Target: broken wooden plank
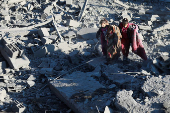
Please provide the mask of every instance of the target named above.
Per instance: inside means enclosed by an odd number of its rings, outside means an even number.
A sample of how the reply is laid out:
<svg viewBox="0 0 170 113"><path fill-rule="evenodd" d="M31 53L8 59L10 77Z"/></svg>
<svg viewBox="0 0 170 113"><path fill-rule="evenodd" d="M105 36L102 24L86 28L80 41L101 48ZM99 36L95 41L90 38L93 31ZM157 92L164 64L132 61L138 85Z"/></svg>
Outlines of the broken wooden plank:
<svg viewBox="0 0 170 113"><path fill-rule="evenodd" d="M61 42L64 42L63 38L59 32L57 28L57 23L55 21L53 16L52 15L53 23L54 26L56 31L57 32Z"/></svg>
<svg viewBox="0 0 170 113"><path fill-rule="evenodd" d="M78 21L81 21L83 14L86 8L86 6L88 2L88 0L86 0L80 13L78 19Z"/></svg>

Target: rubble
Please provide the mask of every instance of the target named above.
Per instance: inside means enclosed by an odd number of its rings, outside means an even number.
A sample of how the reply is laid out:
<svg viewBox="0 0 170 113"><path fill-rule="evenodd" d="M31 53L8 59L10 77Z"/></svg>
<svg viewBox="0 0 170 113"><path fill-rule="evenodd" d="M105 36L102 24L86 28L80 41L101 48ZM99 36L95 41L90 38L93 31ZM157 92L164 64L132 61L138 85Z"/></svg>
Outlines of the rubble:
<svg viewBox="0 0 170 113"><path fill-rule="evenodd" d="M80 113L84 113L88 112L95 113L132 112L136 113L151 112L170 112L169 99L169 86L170 62L169 58L170 44L169 35L170 37L169 24L170 19L169 12L170 4L169 0L145 0L141 1L137 0L95 0L91 1L87 0L25 0L4 0L0 2L1 9L0 22L0 112L38 113L49 112L72 113L70 112ZM122 18L127 18L131 22L139 25L139 34L142 40L148 60L144 61L139 57L130 51L128 57L129 63L124 63L122 54L117 60L107 61L102 53L100 40L96 39L96 33L100 26L99 21L104 18L107 19L112 26L114 24L118 26Z"/></svg>

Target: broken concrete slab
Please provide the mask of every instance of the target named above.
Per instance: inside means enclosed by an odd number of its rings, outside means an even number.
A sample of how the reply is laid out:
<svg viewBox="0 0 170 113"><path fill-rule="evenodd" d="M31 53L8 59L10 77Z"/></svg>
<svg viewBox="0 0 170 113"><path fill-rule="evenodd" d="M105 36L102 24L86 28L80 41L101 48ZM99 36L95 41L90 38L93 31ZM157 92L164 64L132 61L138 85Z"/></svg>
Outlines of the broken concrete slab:
<svg viewBox="0 0 170 113"><path fill-rule="evenodd" d="M93 111L97 112L96 107L96 106L101 109L101 107L104 111L105 105L103 105L103 102L107 101L105 100L111 97L107 96L109 97L100 96L95 100L91 101L88 99L92 99L97 93L98 95L97 90L99 90L102 88L104 88L101 84L92 77L90 76L94 73L92 72L85 73L81 72L73 72L72 74L64 76L64 77L57 80L53 81L50 82L50 87L52 91L76 113L86 113L92 111ZM102 98L101 101L97 101L101 98ZM94 85L89 85L92 83ZM87 85L84 85L85 84Z"/></svg>
<svg viewBox="0 0 170 113"><path fill-rule="evenodd" d="M66 0L66 5L72 5L72 0Z"/></svg>
<svg viewBox="0 0 170 113"><path fill-rule="evenodd" d="M96 36L96 32L97 34L98 29L94 28L84 28L80 29L77 33L78 37L83 38L85 40L94 39Z"/></svg>

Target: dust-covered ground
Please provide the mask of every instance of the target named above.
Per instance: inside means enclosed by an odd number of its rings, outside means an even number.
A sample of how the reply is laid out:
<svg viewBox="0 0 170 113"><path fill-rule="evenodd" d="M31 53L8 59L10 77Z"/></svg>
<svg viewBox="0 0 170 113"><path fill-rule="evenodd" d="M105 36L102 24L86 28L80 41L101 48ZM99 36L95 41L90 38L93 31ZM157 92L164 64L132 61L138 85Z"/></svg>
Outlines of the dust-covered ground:
<svg viewBox="0 0 170 113"><path fill-rule="evenodd" d="M168 0L110 0L62 0L58 1L52 0L4 0L0 2L0 30L1 44L0 48L1 54L0 61L0 112L49 113L71 113L75 112L84 113L120 113L124 112L133 113L170 113L170 94L169 90L170 76L170 1ZM122 19L126 18L139 26L139 31L148 59L147 61L143 61L140 57L133 53L131 47L128 58L128 62L123 61L123 56L106 64L106 60L102 55L100 42L96 37L96 33L100 26L99 21L104 18L107 19L111 25L119 25Z"/></svg>

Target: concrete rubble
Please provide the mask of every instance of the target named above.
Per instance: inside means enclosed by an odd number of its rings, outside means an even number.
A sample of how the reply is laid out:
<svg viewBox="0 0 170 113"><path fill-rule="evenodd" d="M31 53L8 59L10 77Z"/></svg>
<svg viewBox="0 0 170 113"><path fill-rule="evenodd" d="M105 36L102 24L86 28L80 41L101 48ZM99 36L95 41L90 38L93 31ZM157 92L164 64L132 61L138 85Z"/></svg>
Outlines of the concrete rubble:
<svg viewBox="0 0 170 113"><path fill-rule="evenodd" d="M48 113L52 112L63 113L117 113L121 112L134 113L143 113L148 112L159 113L170 112L169 85L170 81L170 31L169 27L170 23L170 0L108 0L20 0L1 0L0 3L0 112L36 113ZM128 58L130 63L126 64L123 60L123 55L118 59L108 63L102 54L100 40L96 39L96 33L101 25L99 23L102 18L106 18L110 24L114 24L118 26L123 18L128 18L129 21L139 26L139 34L144 46L148 59L147 61L144 61L130 50Z"/></svg>

